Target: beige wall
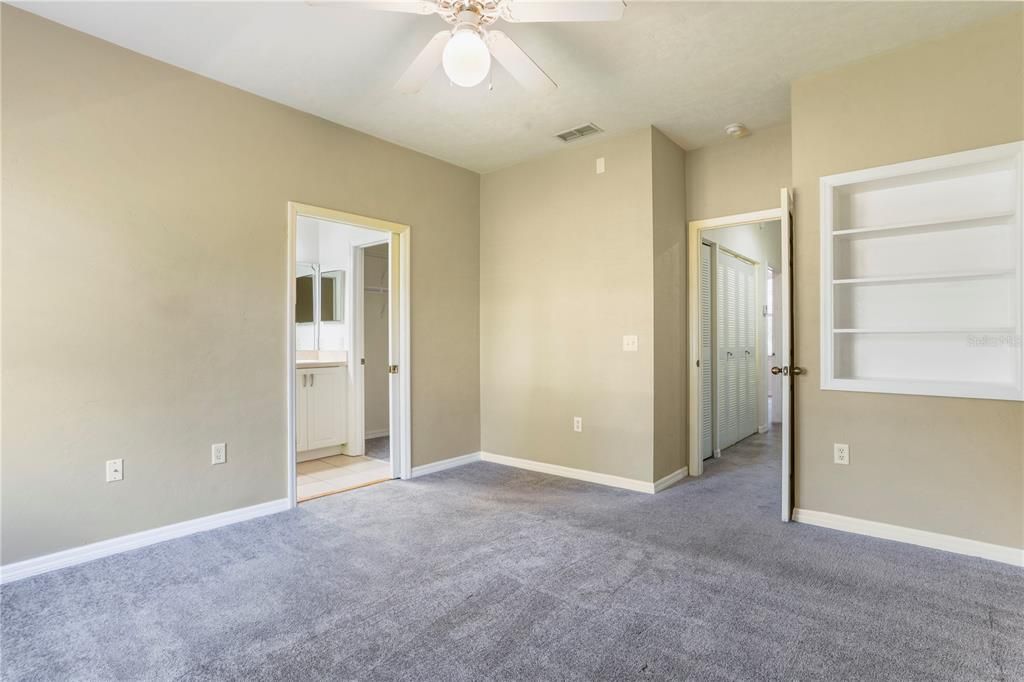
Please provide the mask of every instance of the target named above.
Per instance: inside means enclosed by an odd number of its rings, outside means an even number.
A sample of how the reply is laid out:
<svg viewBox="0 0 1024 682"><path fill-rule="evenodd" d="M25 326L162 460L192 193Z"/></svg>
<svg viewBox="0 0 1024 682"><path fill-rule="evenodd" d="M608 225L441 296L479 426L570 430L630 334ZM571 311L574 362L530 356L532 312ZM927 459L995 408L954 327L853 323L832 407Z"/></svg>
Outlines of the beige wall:
<svg viewBox="0 0 1024 682"><path fill-rule="evenodd" d="M772 208L779 206L779 189L791 185L791 171L790 124L755 130L748 138L731 139L686 153L686 182L687 214L689 220L712 218Z"/></svg>
<svg viewBox="0 0 1024 682"><path fill-rule="evenodd" d="M158 62L4 5L2 9L3 126L2 383L2 559L3 563L286 496L285 343L286 201L293 200L406 223L412 225L413 446L416 465L479 450L478 175ZM104 460L125 459L125 481L104 484ZM227 442L227 465L210 466L210 443Z"/></svg>
<svg viewBox="0 0 1024 682"><path fill-rule="evenodd" d="M1011 546L1024 548L1024 404L1013 402L819 391L819 231L818 180L820 176L1014 141L1024 137L1024 15L1017 14L935 41L894 51L838 70L795 82L792 89L793 178L796 193L795 250L796 361L809 368L809 375L797 381L796 486L797 506ZM851 465L832 465L832 443L850 443Z"/></svg>
<svg viewBox="0 0 1024 682"><path fill-rule="evenodd" d="M653 473L653 267L651 130L646 129L633 134L598 140L481 177L481 442L485 451L651 482ZM639 335L639 353L622 352L622 335ZM572 432L572 416L583 417L583 433ZM595 174L595 159L605 157L607 172Z"/></svg>
<svg viewBox="0 0 1024 682"><path fill-rule="evenodd" d="M367 433L387 431L389 427L389 376L387 372L389 356L388 302L389 298L387 293L364 292L364 350L365 364L364 377L365 413L364 424ZM364 260L364 283L366 287L387 287L389 250L386 244L366 248Z"/></svg>
<svg viewBox="0 0 1024 682"><path fill-rule="evenodd" d="M654 481L663 478L686 466L688 451L687 434L686 339L686 296L687 238L685 184L685 152L657 129L651 128L652 158L654 281Z"/></svg>

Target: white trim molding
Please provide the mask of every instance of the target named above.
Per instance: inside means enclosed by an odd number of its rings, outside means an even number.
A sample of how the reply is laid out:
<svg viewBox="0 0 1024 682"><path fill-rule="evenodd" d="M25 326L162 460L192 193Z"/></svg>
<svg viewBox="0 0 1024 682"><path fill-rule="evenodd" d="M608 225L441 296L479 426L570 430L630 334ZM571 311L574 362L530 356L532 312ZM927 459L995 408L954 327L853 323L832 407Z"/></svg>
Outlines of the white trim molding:
<svg viewBox="0 0 1024 682"><path fill-rule="evenodd" d="M653 492L657 493L672 486L672 485L688 476L688 467L684 466L671 474L660 479L653 484Z"/></svg>
<svg viewBox="0 0 1024 682"><path fill-rule="evenodd" d="M413 467L411 473L411 477L414 478L446 470L452 468L478 461L481 459L481 452L475 452L450 458L427 464Z"/></svg>
<svg viewBox="0 0 1024 682"><path fill-rule="evenodd" d="M413 467L412 478L419 477L478 461L483 461L527 470L645 493L654 494L671 486L688 475L688 468L684 467L653 483L595 472L481 451L438 461L433 463Z"/></svg>
<svg viewBox="0 0 1024 682"><path fill-rule="evenodd" d="M518 468L614 487L651 494L655 493L655 484L639 480L547 463L486 452L481 452L479 457L482 461L495 463Z"/></svg>
<svg viewBox="0 0 1024 682"><path fill-rule="evenodd" d="M390 428L384 429L364 432L365 439L370 439L382 437L390 435Z"/></svg>
<svg viewBox="0 0 1024 682"><path fill-rule="evenodd" d="M966 555L978 557L1011 565L1024 567L1024 549L993 544L954 536L818 511L794 508L793 521L868 536Z"/></svg>
<svg viewBox="0 0 1024 682"><path fill-rule="evenodd" d="M94 560L170 540L288 510L291 506L288 497L272 501L219 513L114 538L17 562L0 567L0 585L32 576L88 562Z"/></svg>

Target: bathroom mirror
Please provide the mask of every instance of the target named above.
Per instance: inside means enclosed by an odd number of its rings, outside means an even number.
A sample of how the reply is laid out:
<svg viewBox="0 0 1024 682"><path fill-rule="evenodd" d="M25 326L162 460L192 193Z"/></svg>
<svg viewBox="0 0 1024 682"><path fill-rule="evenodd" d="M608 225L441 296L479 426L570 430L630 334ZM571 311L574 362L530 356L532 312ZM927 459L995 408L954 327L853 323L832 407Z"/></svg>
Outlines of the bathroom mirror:
<svg viewBox="0 0 1024 682"><path fill-rule="evenodd" d="M297 324L314 323L315 303L315 287L316 275L315 266L299 263L296 267L296 287L295 320Z"/></svg>
<svg viewBox="0 0 1024 682"><path fill-rule="evenodd" d="M345 304L345 270L332 270L321 273L320 282L320 300L321 322L344 322Z"/></svg>
<svg viewBox="0 0 1024 682"><path fill-rule="evenodd" d="M296 263L296 270L295 326L296 334L296 351L307 351L316 350L317 345L315 317L316 307L315 295L316 291L317 271L316 266L305 263Z"/></svg>

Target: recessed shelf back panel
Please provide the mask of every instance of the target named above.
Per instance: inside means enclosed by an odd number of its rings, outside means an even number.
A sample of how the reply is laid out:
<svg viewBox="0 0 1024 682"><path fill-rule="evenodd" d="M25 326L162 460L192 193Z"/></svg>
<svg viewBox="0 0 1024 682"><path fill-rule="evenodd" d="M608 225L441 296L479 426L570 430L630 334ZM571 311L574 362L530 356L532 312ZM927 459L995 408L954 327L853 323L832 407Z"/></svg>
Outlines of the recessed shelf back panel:
<svg viewBox="0 0 1024 682"><path fill-rule="evenodd" d="M835 327L841 329L855 328L909 330L914 331L932 329L975 329L1012 328L1016 325L1017 283L1014 277L987 277L977 279L847 285L835 286L834 303Z"/></svg>
<svg viewBox="0 0 1024 682"><path fill-rule="evenodd" d="M958 229L937 230L929 234L915 233L897 233L890 236L843 240L835 249L834 276L838 279L952 272L964 272L967 263L981 263L986 270L1015 269L1017 262L1015 250L1016 232L1012 217L985 221L978 224L960 223L965 226Z"/></svg>
<svg viewBox="0 0 1024 682"><path fill-rule="evenodd" d="M1024 240L1021 227L1024 144L1020 142L825 177L821 179L822 301L822 389L1024 400L1024 273Z"/></svg>
<svg viewBox="0 0 1024 682"><path fill-rule="evenodd" d="M836 230L884 226L909 222L945 221L953 218L978 216L1002 212L1014 212L1013 199L1015 193L1016 167L1012 158L907 174L849 185L836 192Z"/></svg>
<svg viewBox="0 0 1024 682"><path fill-rule="evenodd" d="M836 366L840 377L851 379L950 381L955 382L974 382L1012 386L1014 374L1017 365L1019 354L1011 345L1003 343L999 334L966 333L951 332L931 334L893 334L873 333L837 335L836 350Z"/></svg>

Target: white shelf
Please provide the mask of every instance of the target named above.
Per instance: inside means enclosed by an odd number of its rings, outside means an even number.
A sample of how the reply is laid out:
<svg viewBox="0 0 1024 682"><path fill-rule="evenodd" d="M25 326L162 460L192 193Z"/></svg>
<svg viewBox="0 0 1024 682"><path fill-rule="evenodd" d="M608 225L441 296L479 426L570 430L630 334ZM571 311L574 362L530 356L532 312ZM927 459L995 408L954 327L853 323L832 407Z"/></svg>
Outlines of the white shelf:
<svg viewBox="0 0 1024 682"><path fill-rule="evenodd" d="M973 226L972 223L980 223L997 219L1012 218L1016 212L1012 210L998 210L931 221L912 221L858 228L833 230L832 237L849 237L859 235L869 236L875 233L885 233L897 231L933 231L945 229L956 229Z"/></svg>
<svg viewBox="0 0 1024 682"><path fill-rule="evenodd" d="M1016 333L1016 329L1009 327L1001 328L964 328L926 329L920 328L898 329L864 328L855 328L833 329L833 334L940 334L945 335L968 334L982 334L1003 335Z"/></svg>
<svg viewBox="0 0 1024 682"><path fill-rule="evenodd" d="M1024 230L1021 225L1024 214L1024 141L825 177L820 182L821 278L821 389L1024 401Z"/></svg>
<svg viewBox="0 0 1024 682"><path fill-rule="evenodd" d="M978 279L1011 276L1017 274L1015 269L999 269L997 270L983 270L949 273L940 273L913 275L902 275L894 276L835 279L831 280L834 285L857 284L911 283L916 282L943 281L970 279Z"/></svg>

